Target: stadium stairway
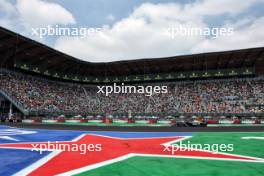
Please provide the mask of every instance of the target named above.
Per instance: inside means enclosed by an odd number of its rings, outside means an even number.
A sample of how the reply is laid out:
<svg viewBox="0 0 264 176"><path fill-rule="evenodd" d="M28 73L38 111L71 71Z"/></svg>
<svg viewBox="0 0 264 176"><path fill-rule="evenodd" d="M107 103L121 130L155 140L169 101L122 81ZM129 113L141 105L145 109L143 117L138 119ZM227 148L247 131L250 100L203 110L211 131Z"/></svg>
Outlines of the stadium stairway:
<svg viewBox="0 0 264 176"><path fill-rule="evenodd" d="M24 109L22 105L17 101L16 101L10 96L2 90L0 90L0 94L9 101L11 102L11 104L21 111L24 115L28 115L29 114L28 111Z"/></svg>

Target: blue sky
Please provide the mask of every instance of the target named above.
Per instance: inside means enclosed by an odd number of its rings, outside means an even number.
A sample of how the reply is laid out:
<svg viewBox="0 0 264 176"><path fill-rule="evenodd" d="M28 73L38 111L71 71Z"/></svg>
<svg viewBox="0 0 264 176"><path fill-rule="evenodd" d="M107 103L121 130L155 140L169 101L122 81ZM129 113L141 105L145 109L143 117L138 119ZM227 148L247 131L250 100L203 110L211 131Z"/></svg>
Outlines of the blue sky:
<svg viewBox="0 0 264 176"><path fill-rule="evenodd" d="M119 60L124 60L144 58L152 58L217 51L229 50L264 46L264 35L262 31L264 27L264 0L165 0L153 0L149 1L141 0L34 0L0 0L0 25L14 31L45 44L56 49L83 60L94 62L107 62ZM56 35L40 37L32 34L32 29L47 27L48 25L52 27L56 26L60 27L77 28L99 28L103 29L99 35L89 36L84 37L78 36L56 36ZM202 30L216 28L232 29L234 31L229 35L221 35L217 37L202 35L182 35L172 36L167 29L177 28L180 26L186 29L194 28L198 28Z"/></svg>

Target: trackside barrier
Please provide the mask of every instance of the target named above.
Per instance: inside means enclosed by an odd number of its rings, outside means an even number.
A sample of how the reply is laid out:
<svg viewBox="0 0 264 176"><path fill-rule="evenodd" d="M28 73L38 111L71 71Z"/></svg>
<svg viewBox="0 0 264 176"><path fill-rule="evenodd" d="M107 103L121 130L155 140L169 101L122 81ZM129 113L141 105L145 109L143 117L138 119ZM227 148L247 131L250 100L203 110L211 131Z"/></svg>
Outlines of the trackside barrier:
<svg viewBox="0 0 264 176"><path fill-rule="evenodd" d="M148 124L150 122L147 120L136 120L135 123L144 124Z"/></svg>
<svg viewBox="0 0 264 176"><path fill-rule="evenodd" d="M23 119L22 122L25 123L33 123L33 120L29 119Z"/></svg>
<svg viewBox="0 0 264 176"><path fill-rule="evenodd" d="M113 119L106 118L102 121L107 124L113 123Z"/></svg>
<svg viewBox="0 0 264 176"><path fill-rule="evenodd" d="M66 119L68 120L62 119L23 119L22 122L25 123L66 123L64 122L71 123L114 123L125 124L129 123L146 124L172 124L176 123L176 120L161 120L157 121L156 119L142 120L126 119L128 120L114 119L109 119L107 118L103 120L98 120L78 119ZM218 120L220 121L214 120L208 120L207 123L210 124L231 124L229 125L236 124L253 124L251 125L258 124L264 124L264 120L263 119L247 120L240 121L239 119L235 120Z"/></svg>
<svg viewBox="0 0 264 176"><path fill-rule="evenodd" d="M219 124L233 124L233 120L219 120Z"/></svg>
<svg viewBox="0 0 264 176"><path fill-rule="evenodd" d="M80 123L80 120L75 120L71 119L73 120L66 120L66 122L71 123Z"/></svg>
<svg viewBox="0 0 264 176"><path fill-rule="evenodd" d="M126 120L114 119L113 122L116 123L125 124L123 123L128 123L128 120Z"/></svg>
<svg viewBox="0 0 264 176"><path fill-rule="evenodd" d="M156 124L157 123L157 119L149 119L149 124Z"/></svg>
<svg viewBox="0 0 264 176"><path fill-rule="evenodd" d="M158 120L157 123L160 124L171 124L171 120Z"/></svg>
<svg viewBox="0 0 264 176"><path fill-rule="evenodd" d="M219 124L219 121L217 120L208 120L207 123L210 124Z"/></svg>
<svg viewBox="0 0 264 176"><path fill-rule="evenodd" d="M255 124L255 120L242 120L242 124Z"/></svg>
<svg viewBox="0 0 264 176"><path fill-rule="evenodd" d="M95 123L103 123L103 120L88 120L88 122Z"/></svg>

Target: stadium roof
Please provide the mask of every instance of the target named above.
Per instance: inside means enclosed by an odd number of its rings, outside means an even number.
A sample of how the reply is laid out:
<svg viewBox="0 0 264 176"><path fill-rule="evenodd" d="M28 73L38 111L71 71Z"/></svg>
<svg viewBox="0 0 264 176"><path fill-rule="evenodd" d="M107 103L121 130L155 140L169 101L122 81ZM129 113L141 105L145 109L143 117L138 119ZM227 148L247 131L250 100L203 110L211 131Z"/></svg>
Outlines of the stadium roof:
<svg viewBox="0 0 264 176"><path fill-rule="evenodd" d="M136 59L138 60L121 61L105 63L94 63L82 61L78 59L53 49L49 47L25 37L1 27L0 28L0 59L1 57L0 67L5 67L12 68L16 62L21 62L40 67L47 70L55 70L62 73L69 73L81 75L100 76L111 76L134 75L160 73L164 73L188 71L199 71L215 69L239 68L250 67L254 67L258 73L264 74L264 51L264 47L229 51L208 53L189 55L160 58Z"/></svg>

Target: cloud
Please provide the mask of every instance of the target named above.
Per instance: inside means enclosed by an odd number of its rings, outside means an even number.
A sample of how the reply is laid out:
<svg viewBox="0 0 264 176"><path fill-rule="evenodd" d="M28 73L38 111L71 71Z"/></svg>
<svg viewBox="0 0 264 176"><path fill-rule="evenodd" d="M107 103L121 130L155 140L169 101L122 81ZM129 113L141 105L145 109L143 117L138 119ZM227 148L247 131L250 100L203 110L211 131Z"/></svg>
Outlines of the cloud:
<svg viewBox="0 0 264 176"><path fill-rule="evenodd" d="M209 26L205 21L206 17L211 16L228 15L232 17L242 14L257 2L263 2L263 0L251 0L245 1L235 0L231 1L227 0L198 0L194 2L186 5L175 3L157 4L145 3L136 8L129 16L116 22L103 31L101 35L86 38L74 37L61 37L56 41L55 48L63 52L67 53L84 60L95 62L105 62L141 58L161 57L209 51L233 49L259 46L263 44L263 37L260 37L263 26L263 20L259 18L248 19L244 18L239 18L235 21L231 20L225 21L222 27L234 27L235 31L234 35L230 37L220 37L216 39L199 35L191 36L176 36L173 40L164 29L171 27L181 26L187 28L204 28Z"/></svg>
<svg viewBox="0 0 264 176"><path fill-rule="evenodd" d="M171 55L175 55L176 52L180 53L189 47L200 41L201 36L191 37L187 38L183 36L179 36L173 39L169 36L165 30L168 27L181 24L185 26L189 25L199 27L205 26L199 21L190 21L185 24L177 20L173 19L166 20L166 15L155 18L155 14L160 13L160 8L171 8L171 12L178 8L178 6L173 4L163 5L164 4L155 5L147 3L149 4L144 4L135 10L130 16L115 23L107 29L104 30L101 35L86 38L72 37L61 37L56 41L55 48L62 51L82 59L95 62L113 61L117 60L141 58L154 57L159 57ZM185 40L185 43L180 43L176 41L181 41Z"/></svg>
<svg viewBox="0 0 264 176"><path fill-rule="evenodd" d="M47 1L41 0L18 0L13 3L9 2L6 0L0 0L0 13L1 11L0 25L4 27L17 32L21 34L42 42L45 42L45 40L35 36L31 35L32 31L31 28L41 27L45 27L48 25L65 25L74 24L75 20L72 14L62 6L58 4Z"/></svg>
<svg viewBox="0 0 264 176"><path fill-rule="evenodd" d="M55 3L50 2L41 0L17 0L16 8L21 21L25 27L41 27L49 25L62 24L60 25L74 24L75 20L73 16L70 12L60 5Z"/></svg>
<svg viewBox="0 0 264 176"><path fill-rule="evenodd" d="M85 38L64 36L59 38L55 41L54 48L83 60L95 62L104 62L142 58L152 58L213 51L227 50L263 46L263 33L262 31L264 24L263 16L253 16L251 7L264 2L264 0L249 0L245 1L237 0L196 0L186 4L176 3L161 3L157 4L149 3L144 3L134 9L130 15L117 21L114 16L110 14L104 18L111 24L102 31L101 35L91 36ZM16 31L31 38L31 27L43 27L49 25L73 25L77 23L72 13L59 4L51 1L43 0L19 0L15 1L0 0L0 25L12 30ZM221 27L234 27L234 35L230 36L221 36L215 39L211 37L197 35L191 36L184 36L178 35L173 38L169 35L166 29L173 27L194 28L204 28L215 25L205 19L215 19L215 22ZM40 41L45 43L45 38ZM36 40L41 40L38 38L32 38Z"/></svg>
<svg viewBox="0 0 264 176"><path fill-rule="evenodd" d="M217 51L228 50L244 48L263 47L264 45L264 36L262 30L264 26L264 17L261 17L256 19L249 21L249 19L244 19L240 21L233 25L237 27L235 32L234 35L230 36L231 37L222 36L218 38L213 40L207 39L203 40L191 49L191 53L197 53L206 52Z"/></svg>

